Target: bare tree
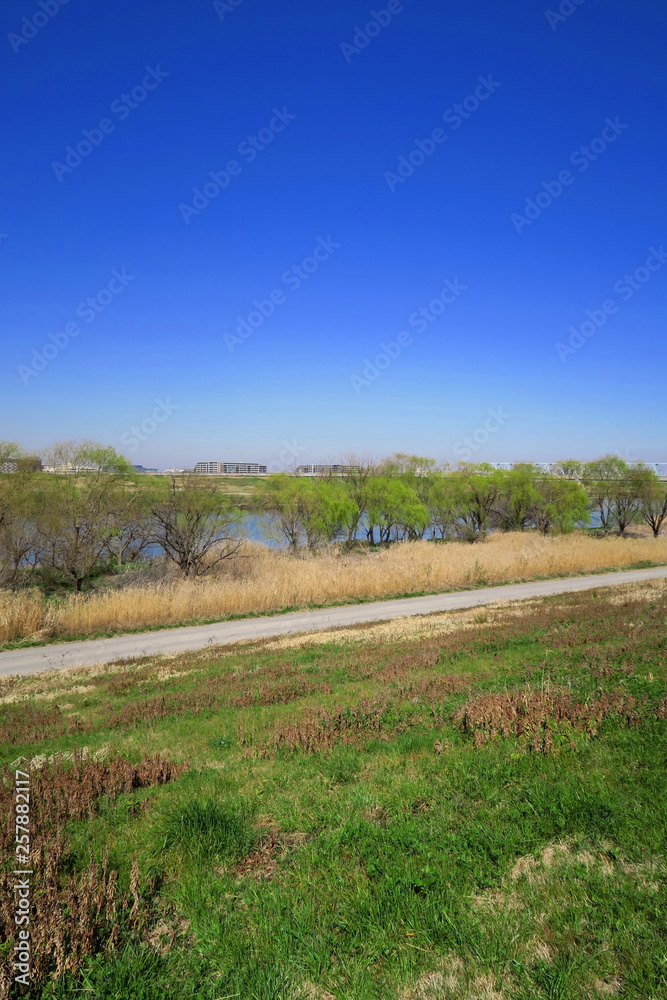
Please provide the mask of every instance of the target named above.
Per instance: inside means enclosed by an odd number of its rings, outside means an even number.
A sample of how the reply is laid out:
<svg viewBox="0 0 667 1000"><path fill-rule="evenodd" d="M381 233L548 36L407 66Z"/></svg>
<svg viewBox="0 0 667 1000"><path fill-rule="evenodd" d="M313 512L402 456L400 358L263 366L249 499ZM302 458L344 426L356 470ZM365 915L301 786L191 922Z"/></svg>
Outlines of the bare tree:
<svg viewBox="0 0 667 1000"><path fill-rule="evenodd" d="M150 512L152 540L162 548L169 559L176 563L186 578L196 578L208 572L223 560L236 554L243 541L235 530L242 518L242 513L233 506L229 498L217 488L215 483L203 481L201 477L189 475L160 485L152 499Z"/></svg>

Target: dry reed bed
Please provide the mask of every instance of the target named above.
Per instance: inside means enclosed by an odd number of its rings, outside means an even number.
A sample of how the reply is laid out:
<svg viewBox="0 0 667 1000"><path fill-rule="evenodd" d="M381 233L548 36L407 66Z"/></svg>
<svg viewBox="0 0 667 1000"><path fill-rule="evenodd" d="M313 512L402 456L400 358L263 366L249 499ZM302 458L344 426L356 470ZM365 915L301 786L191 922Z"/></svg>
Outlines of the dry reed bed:
<svg viewBox="0 0 667 1000"><path fill-rule="evenodd" d="M160 583L71 596L59 602L48 602L35 592L0 592L0 644L35 637L40 639L87 635L276 610L413 593L620 568L642 561L667 563L667 538L596 538L580 534L550 538L530 534L510 533L494 536L482 544L452 543L438 546L424 541L399 544L379 552L366 554L345 554L336 550L301 558L249 544L242 559L223 565L219 574L194 581L173 579Z"/></svg>

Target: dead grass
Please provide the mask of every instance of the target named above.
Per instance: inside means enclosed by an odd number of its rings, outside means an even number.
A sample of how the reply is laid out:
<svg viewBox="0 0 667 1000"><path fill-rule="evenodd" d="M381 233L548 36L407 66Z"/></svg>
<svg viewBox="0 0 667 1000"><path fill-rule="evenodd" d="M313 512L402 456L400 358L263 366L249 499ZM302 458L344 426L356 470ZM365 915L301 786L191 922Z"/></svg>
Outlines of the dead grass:
<svg viewBox="0 0 667 1000"><path fill-rule="evenodd" d="M490 692L471 699L455 714L455 721L463 732L473 735L476 746L481 746L495 736L514 736L528 740L534 751L547 753L553 749L553 735L557 727L583 731L590 736L595 735L601 722L612 715L622 716L629 726L639 721L635 698L621 690L606 691L587 702L575 702L568 688L537 691L525 689L502 693Z"/></svg>
<svg viewBox="0 0 667 1000"><path fill-rule="evenodd" d="M450 543L441 546L423 541L400 544L375 553L347 554L335 548L324 553L301 558L248 543L237 566L227 565L215 576L192 582L171 579L167 582L117 588L66 598L59 602L46 602L37 592L0 592L0 643L88 635L263 612L348 601L381 599L393 595L434 591L619 568L643 561L667 563L667 537L597 538L578 533L554 538L522 533L495 534L483 544Z"/></svg>
<svg viewBox="0 0 667 1000"><path fill-rule="evenodd" d="M72 871L71 843L63 831L68 821L89 819L97 814L103 801L113 801L122 793L171 781L186 769L184 765L174 764L161 757L147 758L137 765L119 756L104 762L75 752L70 765L63 766L62 758L32 771L30 782L30 859L33 872L30 923L31 981L37 985L51 976L58 978L69 972L76 972L87 957L101 950L115 950L121 942L121 928L138 934L148 923L147 899L152 887L141 878L137 863L133 861L129 888L119 886L119 872L110 868L108 854L98 863L91 857L86 867ZM17 878L4 866L0 878L0 940L13 946L15 939L15 895L12 887ZM0 813L7 817L0 829L0 839L4 857L11 857L15 846L15 798L11 782L6 778L0 782ZM0 1000L8 1000L11 981L6 964L0 977Z"/></svg>
<svg viewBox="0 0 667 1000"><path fill-rule="evenodd" d="M510 994L505 991L505 984L501 977L481 973L465 964L459 956L452 954L440 961L438 969L424 974L416 981L398 994L398 1000L506 1000Z"/></svg>

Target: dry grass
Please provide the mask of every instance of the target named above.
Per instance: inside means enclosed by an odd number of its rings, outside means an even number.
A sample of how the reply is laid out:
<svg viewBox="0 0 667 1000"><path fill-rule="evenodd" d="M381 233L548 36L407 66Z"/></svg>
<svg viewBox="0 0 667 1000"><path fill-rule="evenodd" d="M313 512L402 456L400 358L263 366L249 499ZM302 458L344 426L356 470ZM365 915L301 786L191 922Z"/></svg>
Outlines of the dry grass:
<svg viewBox="0 0 667 1000"><path fill-rule="evenodd" d="M32 638L43 639L89 635L232 616L347 601L377 599L397 594L408 594L620 568L642 561L667 563L667 537L655 539L647 537L597 539L583 534L551 538L526 533L498 534L479 546L460 543L437 545L422 541L402 544L371 554L346 554L336 549L303 558L247 544L244 556L234 564L224 564L217 575L191 582L172 578L166 582L116 588L77 597L73 595L57 603L46 601L36 592L0 592L0 644Z"/></svg>
<svg viewBox="0 0 667 1000"><path fill-rule="evenodd" d="M621 690L606 691L586 703L575 702L569 690L564 688L536 691L527 689L501 693L491 692L472 698L456 713L455 720L463 732L474 735L476 746L480 746L497 735L508 736L530 739L533 751L550 752L553 748L553 729L562 724L595 735L599 724L612 714L623 717L628 725L639 722L635 698Z"/></svg>
<svg viewBox="0 0 667 1000"><path fill-rule="evenodd" d="M88 956L103 950L115 950L120 943L122 922L135 934L147 924L149 886L141 880L137 862L133 861L129 891L119 886L119 872L110 868L108 853L99 864L91 857L86 866L72 872L71 843L63 828L70 821L92 819L99 811L102 803L115 800L123 793L167 783L179 776L186 768L161 757L145 757L138 765L117 755L105 763L80 752L71 755L71 766L62 767L62 759L45 764L31 773L30 796L30 856L34 881L30 915L31 979L37 985L51 976L58 978L69 972L76 972ZM4 857L9 858L15 850L16 801L13 788L6 773L0 776L0 814L6 818L0 827L0 842ZM0 939L12 946L16 939L14 877L7 866L0 873ZM6 962L0 972L0 1000L6 1000L11 995L11 972Z"/></svg>

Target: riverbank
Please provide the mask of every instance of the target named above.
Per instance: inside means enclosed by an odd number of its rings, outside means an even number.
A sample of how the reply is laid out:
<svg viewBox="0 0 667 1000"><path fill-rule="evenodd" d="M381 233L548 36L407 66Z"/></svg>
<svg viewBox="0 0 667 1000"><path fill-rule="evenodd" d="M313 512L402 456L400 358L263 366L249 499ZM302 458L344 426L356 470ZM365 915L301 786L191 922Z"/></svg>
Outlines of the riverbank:
<svg viewBox="0 0 667 1000"><path fill-rule="evenodd" d="M478 545L454 542L441 545L423 541L398 544L379 551L347 553L335 548L316 555L296 556L257 545L247 545L240 556L222 563L215 574L192 582L172 576L157 582L142 583L132 580L124 587L49 600L36 591L0 592L0 646L90 637L268 613L439 592L457 589L645 566L667 564L667 537L597 538L581 533L550 538L530 533L497 534Z"/></svg>

